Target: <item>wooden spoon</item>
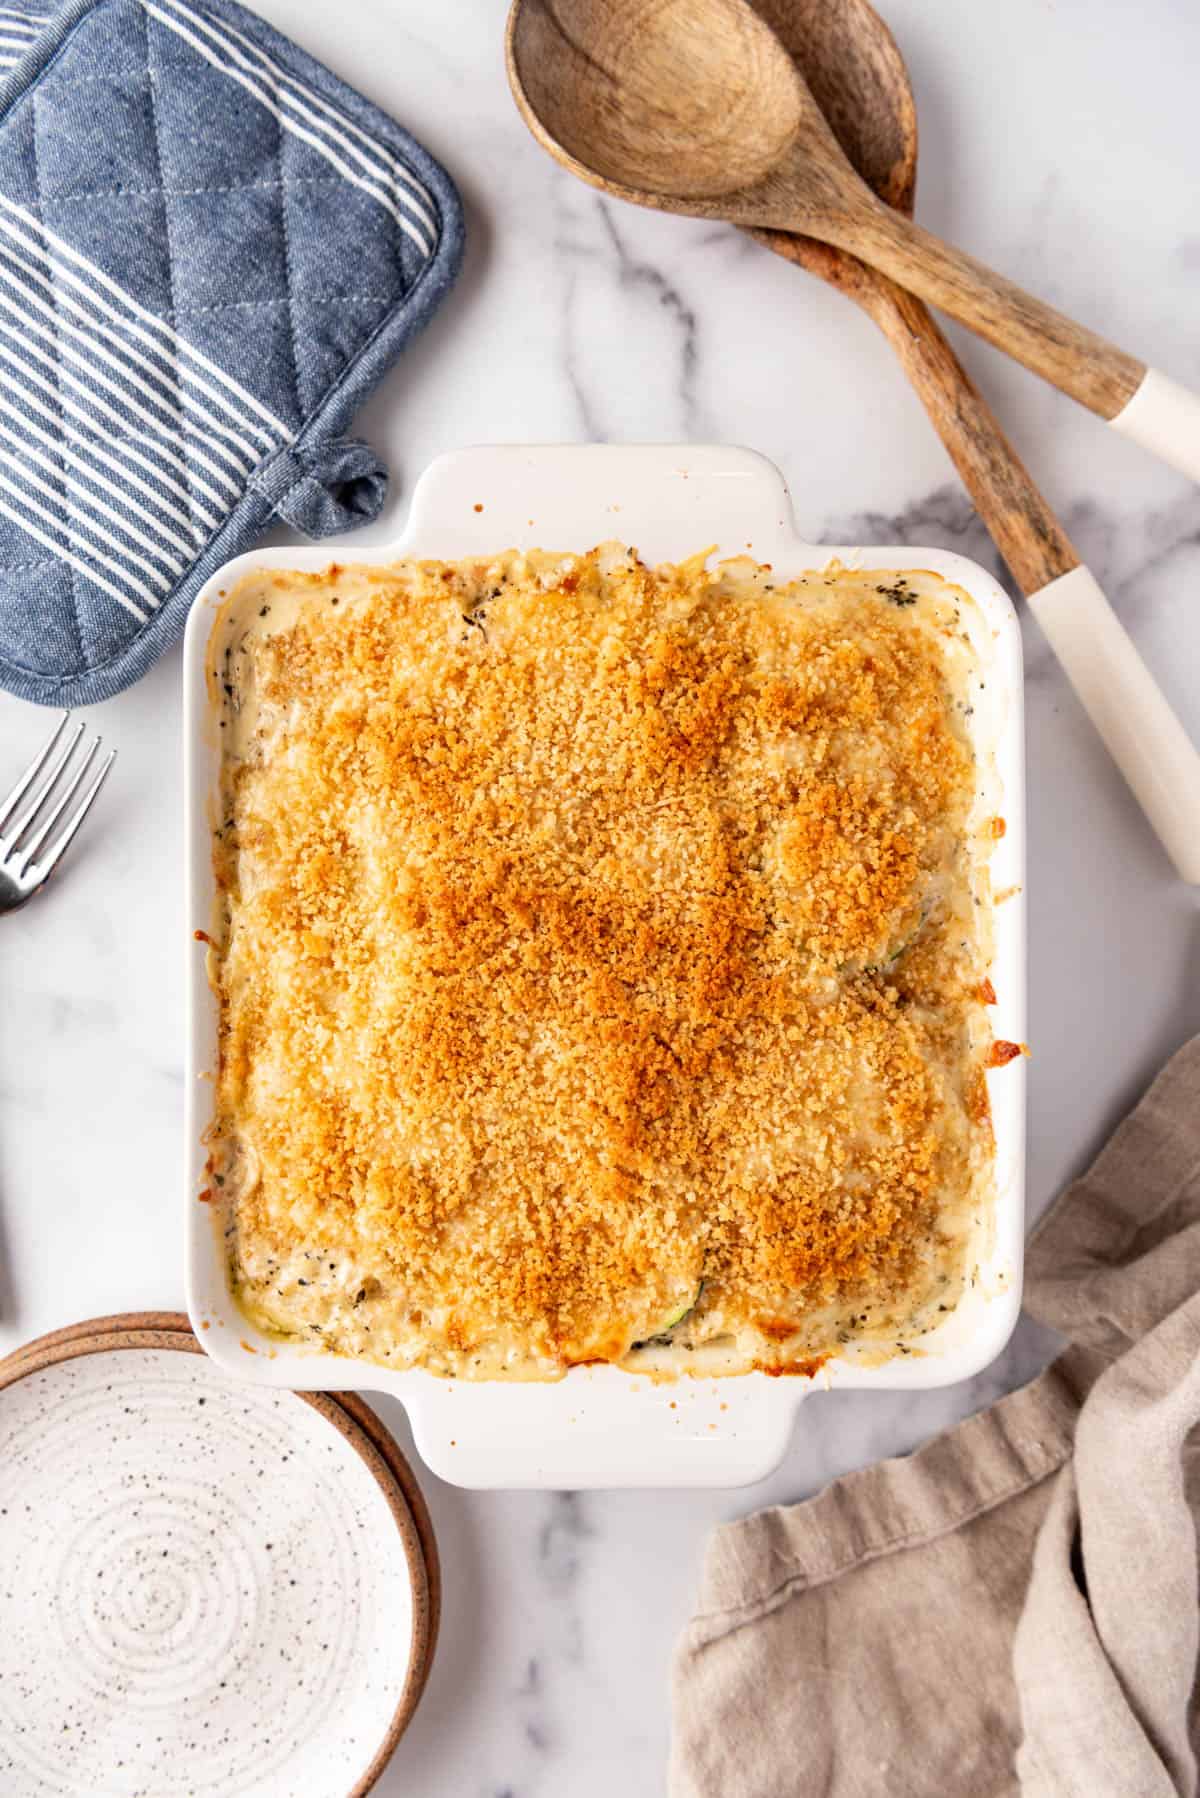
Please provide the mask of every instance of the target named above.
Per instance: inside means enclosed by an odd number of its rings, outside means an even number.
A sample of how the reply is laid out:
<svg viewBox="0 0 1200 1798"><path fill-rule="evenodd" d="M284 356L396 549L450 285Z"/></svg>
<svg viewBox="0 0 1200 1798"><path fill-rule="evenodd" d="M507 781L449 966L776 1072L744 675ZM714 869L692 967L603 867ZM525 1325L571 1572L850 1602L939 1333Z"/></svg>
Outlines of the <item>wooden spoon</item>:
<svg viewBox="0 0 1200 1798"><path fill-rule="evenodd" d="M813 238L757 227L751 233L768 247L835 286L861 306L889 339L987 527L1085 706L1184 879L1200 884L1200 758L1107 601L990 409L923 303L856 258ZM917 117L906 67L891 33L867 0L750 0L796 62L848 160L882 202L910 214L914 203L917 160Z"/></svg>
<svg viewBox="0 0 1200 1798"><path fill-rule="evenodd" d="M1200 481L1200 398L917 226L909 217L882 203L853 169L791 55L747 0L513 0L507 31L507 64L514 97L532 133L557 159L586 181L618 197L657 209L803 233L850 252L1012 355L1150 449Z"/></svg>
<svg viewBox="0 0 1200 1798"><path fill-rule="evenodd" d="M986 403L923 303L856 258L814 238L771 229L749 228L756 240L844 292L866 311L891 343L1023 594L1028 596L1079 565L1080 558ZM917 117L906 65L887 26L866 0L750 0L795 61L851 165L884 203L910 215L914 206L918 147Z"/></svg>

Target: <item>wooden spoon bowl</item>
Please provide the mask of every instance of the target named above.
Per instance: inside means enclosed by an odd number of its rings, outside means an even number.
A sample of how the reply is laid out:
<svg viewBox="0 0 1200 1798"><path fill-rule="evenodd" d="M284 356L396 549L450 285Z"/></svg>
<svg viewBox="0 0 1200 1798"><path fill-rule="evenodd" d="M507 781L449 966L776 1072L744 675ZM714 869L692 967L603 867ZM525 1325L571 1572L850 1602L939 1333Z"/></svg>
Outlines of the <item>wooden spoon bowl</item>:
<svg viewBox="0 0 1200 1798"><path fill-rule="evenodd" d="M512 9L508 38L509 67L517 101L535 137L584 179L639 203L681 211L708 210L707 203L763 181L788 150L798 131L802 101L792 68L769 29L752 10L721 1L721 30L693 29L694 0L623 0L616 4L559 5L558 0L533 0Z"/></svg>
<svg viewBox="0 0 1200 1798"><path fill-rule="evenodd" d="M805 234L847 251L953 316L1108 419L1121 413L1146 378L1146 366L923 230L873 191L851 163L857 153L873 163L878 152L868 121L853 116L862 67L821 57L825 100L844 140L828 122L799 64L810 31L818 49L836 42L837 21L818 5L794 9L777 0L757 9L747 0L513 0L506 40L508 71L516 103L535 137L573 173L608 192L643 206ZM1200 468L1200 431L1181 404L1177 457ZM782 23L786 42L771 27Z"/></svg>
<svg viewBox="0 0 1200 1798"><path fill-rule="evenodd" d="M864 0L750 0L754 10L791 57L828 124L841 151L857 174L884 204L911 214L915 197L918 142L917 115L908 72L894 37L879 14Z"/></svg>
<svg viewBox="0 0 1200 1798"><path fill-rule="evenodd" d="M915 202L918 144L917 114L907 69L892 33L867 0L751 0L754 10L788 52L825 117L843 155L881 203L911 217ZM855 257L815 237L765 227L747 227L760 242L865 304L888 282Z"/></svg>

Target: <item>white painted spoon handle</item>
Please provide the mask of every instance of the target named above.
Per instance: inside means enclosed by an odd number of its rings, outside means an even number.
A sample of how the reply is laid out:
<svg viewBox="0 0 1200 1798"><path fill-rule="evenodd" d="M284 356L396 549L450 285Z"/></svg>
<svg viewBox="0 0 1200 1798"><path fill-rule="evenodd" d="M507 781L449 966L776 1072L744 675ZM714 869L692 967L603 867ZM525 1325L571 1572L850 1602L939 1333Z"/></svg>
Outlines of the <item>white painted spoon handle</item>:
<svg viewBox="0 0 1200 1798"><path fill-rule="evenodd" d="M1090 571L1080 565L1028 596L1028 602L1078 696L1184 881L1200 886L1200 756Z"/></svg>
<svg viewBox="0 0 1200 1798"><path fill-rule="evenodd" d="M1141 383L1125 406L1110 420L1114 428L1200 483L1200 397L1162 373L1148 367Z"/></svg>

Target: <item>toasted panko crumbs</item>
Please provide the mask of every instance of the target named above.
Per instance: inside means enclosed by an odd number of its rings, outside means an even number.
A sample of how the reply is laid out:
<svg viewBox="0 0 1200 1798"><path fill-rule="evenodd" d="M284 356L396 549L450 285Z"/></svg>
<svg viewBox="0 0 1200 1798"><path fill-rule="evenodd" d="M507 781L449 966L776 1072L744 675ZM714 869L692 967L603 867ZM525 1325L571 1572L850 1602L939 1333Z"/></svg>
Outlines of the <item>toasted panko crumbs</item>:
<svg viewBox="0 0 1200 1798"><path fill-rule="evenodd" d="M959 618L966 596L934 575L823 570L789 581L747 560L650 568L612 544L586 555L504 554L492 560L251 573L232 591L213 631L211 675L225 753L215 855L221 906L214 963L222 1026L213 1163L234 1284L256 1324L358 1357L463 1376L549 1378L593 1359L674 1371L813 1371L832 1353L906 1351L952 1307L969 1275L990 1193L992 1145L986 1098L990 817L973 820L977 778L965 719L973 656Z"/></svg>

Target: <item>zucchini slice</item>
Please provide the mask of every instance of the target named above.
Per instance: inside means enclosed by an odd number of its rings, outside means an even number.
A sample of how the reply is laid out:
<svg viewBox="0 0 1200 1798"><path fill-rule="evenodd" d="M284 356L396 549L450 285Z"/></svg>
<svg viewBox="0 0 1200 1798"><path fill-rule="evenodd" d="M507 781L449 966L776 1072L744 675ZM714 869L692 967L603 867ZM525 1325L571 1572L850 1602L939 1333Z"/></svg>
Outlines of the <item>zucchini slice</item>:
<svg viewBox="0 0 1200 1798"><path fill-rule="evenodd" d="M676 1303L653 1332L647 1337L636 1342L632 1346L637 1349L653 1343L662 1343L670 1340L670 1333L693 1312L700 1298L704 1285L702 1277L694 1291Z"/></svg>
<svg viewBox="0 0 1200 1798"><path fill-rule="evenodd" d="M891 970L919 937L930 915L932 904L926 903L922 907L915 923L906 935L890 946L880 960L863 965L863 973L885 973Z"/></svg>

